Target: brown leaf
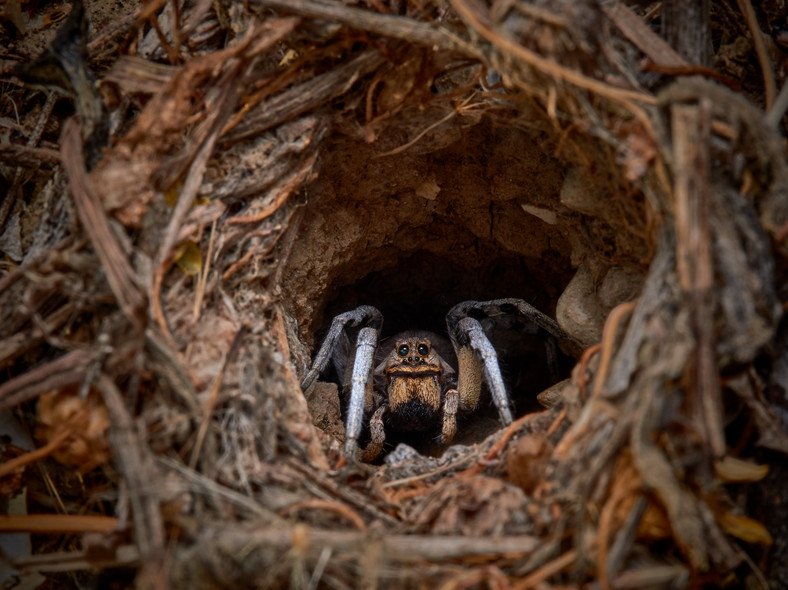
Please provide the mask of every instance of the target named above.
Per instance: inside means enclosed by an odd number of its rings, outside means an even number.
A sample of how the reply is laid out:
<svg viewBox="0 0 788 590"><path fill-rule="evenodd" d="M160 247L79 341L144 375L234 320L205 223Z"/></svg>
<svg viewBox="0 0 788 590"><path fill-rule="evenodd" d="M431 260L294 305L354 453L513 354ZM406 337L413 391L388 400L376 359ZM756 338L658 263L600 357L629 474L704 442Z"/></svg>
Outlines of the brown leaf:
<svg viewBox="0 0 788 590"><path fill-rule="evenodd" d="M38 407L38 426L35 437L44 442L48 442L66 430L71 430L71 436L53 453L53 457L62 464L80 467L82 471L87 471L109 460L110 452L106 434L109 427L109 417L100 395L95 389L91 389L86 399L82 399L79 395L77 386L69 386L56 391L49 392L40 396Z"/></svg>
<svg viewBox="0 0 788 590"><path fill-rule="evenodd" d="M767 529L759 522L751 518L744 516L736 515L727 511L720 514L715 515L718 522L723 529L729 534L750 543L757 543L767 545L771 545L773 540Z"/></svg>
<svg viewBox="0 0 788 590"><path fill-rule="evenodd" d="M511 446L506 456L508 473L512 482L529 494L533 493L538 484L542 481L544 472L552 452L552 447L547 440L546 433L534 433L522 437Z"/></svg>
<svg viewBox="0 0 788 590"><path fill-rule="evenodd" d="M763 479L769 472L769 465L760 465L726 455L721 459L714 463L715 474L725 483L753 482Z"/></svg>

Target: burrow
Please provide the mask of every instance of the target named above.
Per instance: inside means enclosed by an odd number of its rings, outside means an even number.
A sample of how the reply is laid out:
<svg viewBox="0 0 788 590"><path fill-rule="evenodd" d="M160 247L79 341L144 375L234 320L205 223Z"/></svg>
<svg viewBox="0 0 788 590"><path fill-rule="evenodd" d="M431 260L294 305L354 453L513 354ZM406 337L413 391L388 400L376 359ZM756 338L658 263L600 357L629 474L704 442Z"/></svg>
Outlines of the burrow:
<svg viewBox="0 0 788 590"><path fill-rule="evenodd" d="M598 340L606 314L617 304L636 295L642 280L648 248L636 229L646 227L637 210L622 211L621 204L632 202L632 196L619 194L620 183L606 153L594 154L595 143L563 145L547 119L521 110L508 115L490 114L469 118L460 117L436 127L430 135L399 153L395 146L408 140L396 130L404 127L409 117L425 120L424 113L405 112L373 144L341 133L323 140L318 170L303 190L305 206L283 284L283 300L298 326L300 336L314 354L334 316L362 304L374 305L384 314L383 338L406 329L423 329L445 334L445 313L460 301L518 297L559 321L563 328L586 345ZM534 396L550 384L543 368L520 370L531 363L508 335L500 352L518 414L536 409Z"/></svg>

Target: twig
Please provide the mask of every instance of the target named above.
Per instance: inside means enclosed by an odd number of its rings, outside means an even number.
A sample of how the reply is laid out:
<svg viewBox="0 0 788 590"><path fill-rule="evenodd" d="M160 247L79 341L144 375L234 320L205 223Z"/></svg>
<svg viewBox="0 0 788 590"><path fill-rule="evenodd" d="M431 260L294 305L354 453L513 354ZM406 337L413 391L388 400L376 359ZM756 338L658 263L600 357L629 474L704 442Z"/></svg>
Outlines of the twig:
<svg viewBox="0 0 788 590"><path fill-rule="evenodd" d="M303 16L341 23L357 29L407 41L416 44L456 50L473 57L481 58L473 45L463 41L443 30L410 18L376 13L372 11L349 7L337 3L317 2L310 0L252 0L251 4L283 11Z"/></svg>
<svg viewBox="0 0 788 590"><path fill-rule="evenodd" d="M273 277L274 292L278 293L281 288L282 280L286 268L287 268L293 247L301 231L301 223L305 214L305 208L297 205L297 208L291 215L287 222L287 228L282 237L277 260L277 267ZM289 346L287 348L279 350L289 350ZM289 371L289 362L287 364ZM284 357L289 359L289 356Z"/></svg>
<svg viewBox="0 0 788 590"><path fill-rule="evenodd" d="M95 515L30 514L26 515L14 515L10 516L0 515L0 530L6 533L13 532L20 532L66 534L89 532L110 532L116 529L118 525L118 519L114 517Z"/></svg>
<svg viewBox="0 0 788 590"><path fill-rule="evenodd" d="M458 114L459 110L452 110L444 117L428 126L415 136L413 139L402 145L389 151L374 155L371 159L377 159L394 155L396 155L405 151L416 143L429 132L446 122Z"/></svg>
<svg viewBox="0 0 788 590"><path fill-rule="evenodd" d="M222 280L226 281L241 268L254 256L255 252L254 248L250 248L225 271L222 275Z"/></svg>
<svg viewBox="0 0 788 590"><path fill-rule="evenodd" d="M630 589L645 588L670 587L688 587L689 570L682 565L657 565L655 566L637 567L622 573L615 579L614 586L617 588L626 588Z"/></svg>
<svg viewBox="0 0 788 590"><path fill-rule="evenodd" d="M618 349L617 355L606 384L605 392L609 398L622 393L628 388L638 365L638 353L642 342L645 336L646 319L660 303L661 292L665 284L665 276L673 267L675 255L673 248L669 246L667 239L661 239L655 256L651 263L647 277L634 312L628 323L627 331Z"/></svg>
<svg viewBox="0 0 788 590"><path fill-rule="evenodd" d="M657 34L636 14L628 7L620 2L611 4L602 3L602 9L629 41L639 49L655 64L659 66L679 67L689 65L686 60L673 49L670 44Z"/></svg>
<svg viewBox="0 0 788 590"><path fill-rule="evenodd" d="M275 312L270 327L277 344L277 350L282 354L285 359L291 359L291 350L287 334L287 330L285 322L285 313L281 303L277 302L274 306ZM315 448L309 451L315 455L310 455L310 459L316 467L326 470L329 469L328 461L319 445L314 445ZM292 383L300 384L300 380L293 370L293 362L286 362L281 366L288 380ZM280 261L280 266L286 263L286 256L285 259ZM295 221L295 225L300 225L300 221Z"/></svg>
<svg viewBox="0 0 788 590"><path fill-rule="evenodd" d="M761 69L764 83L766 110L771 109L774 103L776 94L776 85L773 72L766 47L763 39L763 35L754 10L750 0L737 0L740 9L744 15L749 29Z"/></svg>
<svg viewBox="0 0 788 590"><path fill-rule="evenodd" d="M475 30L495 46L531 66L581 88L585 89L621 104L630 110L644 125L645 129L651 129L651 125L646 115L632 103L639 102L646 104L656 104L656 98L644 92L619 89L588 77L574 70L565 67L554 61L544 58L513 41L498 34L482 22L465 0L451 0L451 4L464 20Z"/></svg>
<svg viewBox="0 0 788 590"><path fill-rule="evenodd" d="M675 156L675 199L677 272L680 286L689 300L691 323L696 341L693 382L694 393L690 398L694 422L703 425L706 442L715 457L724 455L726 448L723 423L722 403L717 369L713 295L714 275L710 229L710 157L709 153L710 123L710 107L708 99L701 99L698 105L672 105L673 148Z"/></svg>
<svg viewBox="0 0 788 590"><path fill-rule="evenodd" d="M187 490L196 494L213 495L223 499L232 504L233 509L240 508L259 519L263 519L267 524L272 523L281 524L281 520L272 512L253 499L234 490L230 489L192 469L177 460L165 457L156 457L157 463L176 473L189 484L185 486Z"/></svg>
<svg viewBox="0 0 788 590"><path fill-rule="evenodd" d="M620 323L623 321L624 316L630 313L636 307L636 301L630 301L618 305L609 314L604 326L601 345L602 345L600 361L594 384L593 397L598 397L601 393L608 371L615 347L615 341Z"/></svg>
<svg viewBox="0 0 788 590"><path fill-rule="evenodd" d="M107 42L120 33L125 32L132 27L139 16L140 12L134 12L123 17L111 19L101 34L90 41L87 45L87 49L91 57L94 57L98 52Z"/></svg>
<svg viewBox="0 0 788 590"><path fill-rule="evenodd" d="M710 60L711 38L711 0L695 0L691 2L685 2L681 0L663 0L661 17L662 27L662 34L675 50L691 63L706 66Z"/></svg>
<svg viewBox="0 0 788 590"><path fill-rule="evenodd" d="M296 189L300 186L304 180L312 170L318 154L315 152L308 157L295 173L288 176L287 183L283 186L276 185L278 192L272 199L272 201L261 210L249 215L238 216L227 219L225 223L229 225L251 223L258 223L269 217L276 212L292 193Z"/></svg>
<svg viewBox="0 0 788 590"><path fill-rule="evenodd" d="M0 464L0 478L12 473L27 465L47 457L57 450L67 438L71 436L72 432L69 428L56 431L55 435L45 446L19 456Z"/></svg>
<svg viewBox="0 0 788 590"><path fill-rule="evenodd" d="M603 507L599 520L596 536L597 554L596 558L597 572L597 577L601 584L603 590L611 590L608 567L608 541L613 535L614 518L619 504L640 486L640 478L630 469L626 472L614 474L616 486L613 493Z"/></svg>
<svg viewBox="0 0 788 590"><path fill-rule="evenodd" d="M67 237L39 254L33 259L25 262L16 268L0 280L0 295L8 289L28 273L32 269L41 264L52 256L59 253L72 245L74 241L72 237Z"/></svg>
<svg viewBox="0 0 788 590"><path fill-rule="evenodd" d="M499 455L508 442L520 428L524 424L531 422L535 422L549 417L553 414L551 410L546 410L541 412L526 414L513 422L506 428L502 434L485 455L484 460L489 462Z"/></svg>
<svg viewBox="0 0 788 590"><path fill-rule="evenodd" d="M0 411L6 410L14 406L33 399L46 392L66 386L79 384L84 377L88 368L100 352L92 348L74 350L65 354L57 359L27 372L0 385Z"/></svg>
<svg viewBox="0 0 788 590"><path fill-rule="evenodd" d="M531 574L517 583L512 585L512 590L526 590L530 588L538 587L550 577L574 563L577 557L577 550L570 550L557 558L541 567Z"/></svg>
<svg viewBox="0 0 788 590"><path fill-rule="evenodd" d="M268 99L252 111L234 129L229 127L224 130L223 141L233 142L257 135L288 120L304 113L329 100L345 93L363 76L380 68L387 60L378 50L368 50L346 63L333 68L326 72Z"/></svg>
<svg viewBox="0 0 788 590"><path fill-rule="evenodd" d="M365 512L370 516L381 521L390 526L395 526L401 523L378 508L371 503L367 497L354 490L348 486L343 486L339 485L332 480L321 473L298 461L292 458L287 458L287 465L299 473L308 478L332 495L348 503Z"/></svg>
<svg viewBox="0 0 788 590"><path fill-rule="evenodd" d="M96 570L116 566L133 566L139 563L139 554L137 548L132 545L123 545L116 548L112 556L97 556L95 551L87 550L38 554L19 557L13 560L13 565L17 568L42 573L71 571L92 569Z"/></svg>
<svg viewBox="0 0 788 590"><path fill-rule="evenodd" d="M633 461L645 485L650 488L665 510L672 529L674 539L692 566L700 570L707 569L709 562L707 542L695 495L678 481L671 464L655 443L654 435L660 422L659 417L663 415L664 393L663 375L658 372L654 375L643 376L633 387L637 395L629 396L636 399L638 406L634 412L634 418L630 439Z"/></svg>
<svg viewBox="0 0 788 590"><path fill-rule="evenodd" d="M164 234L156 261L151 298L152 313L163 335L172 346L176 348L167 324L161 302L161 289L164 278L173 257L173 249L177 241L181 226L186 218L202 183L208 161L214 149L222 128L231 114L238 98L238 90L233 83L241 68L241 61L235 60L225 74L219 86L222 90L204 124L207 134L195 156Z"/></svg>
<svg viewBox="0 0 788 590"><path fill-rule="evenodd" d="M576 374L576 378L581 400L584 401L587 399L587 379L586 375L588 364L593 356L601 350L601 343L596 343L596 344L589 346L582 354L575 368Z"/></svg>
<svg viewBox="0 0 788 590"><path fill-rule="evenodd" d="M678 77L681 76L693 76L700 75L714 80L723 84L735 92L741 92L741 84L736 80L708 67L691 65L681 66L663 66L648 62L643 67L643 71L651 71L670 76Z"/></svg>
<svg viewBox="0 0 788 590"><path fill-rule="evenodd" d="M205 404L202 414L202 420L189 463L189 468L194 469L198 460L211 418L217 402L223 378L228 365L234 358L240 344L247 330L243 325L237 332L229 349L224 357L220 371L216 376L212 384L209 397Z"/></svg>
<svg viewBox="0 0 788 590"><path fill-rule="evenodd" d="M7 216L15 203L18 190L22 183L22 173L21 166L37 168L41 163L59 164L59 155L52 150L36 148L56 102L61 95L58 91L50 90L47 95L47 99L37 120L36 124L27 141L25 146L19 146L12 144L0 143L0 160L7 164L17 164L13 180L6 193L6 197L0 205L0 228L4 227ZM5 150L11 153L4 154Z"/></svg>
<svg viewBox="0 0 788 590"><path fill-rule="evenodd" d="M144 321L145 298L139 288L136 275L111 229L102 205L87 175L82 150L82 138L81 125L75 118L71 118L65 124L62 136L62 155L64 167L69 177L72 194L80 220L95 249L104 269L108 282L124 313L134 325L140 329Z"/></svg>
<svg viewBox="0 0 788 590"><path fill-rule="evenodd" d="M57 151L46 148L39 148L20 145L9 143L0 143L0 159L6 165L14 165L30 168L37 168L43 165L55 165L60 163L60 155ZM0 219L0 227L2 224L3 219ZM8 195L13 194L9 191Z"/></svg>
<svg viewBox="0 0 788 590"><path fill-rule="evenodd" d="M162 380L168 384L176 398L188 408L191 413L195 415L199 414L200 407L197 401L194 384L179 361L176 352L171 348L166 340L158 331L155 326L151 325L146 330L145 334L146 358L147 366Z"/></svg>
<svg viewBox="0 0 788 590"><path fill-rule="evenodd" d="M328 500L316 499L311 499L304 501L294 503L279 511L279 515L284 516L305 509L309 509L326 510L334 513L350 521L355 527L361 531L365 531L367 528L362 518L346 505L338 502Z"/></svg>
<svg viewBox="0 0 788 590"><path fill-rule="evenodd" d="M62 306L44 317L36 317L30 326L5 339L0 340L0 365L5 365L10 361L18 357L48 337L68 320L75 312L77 305L73 303L69 303Z"/></svg>
<svg viewBox="0 0 788 590"><path fill-rule="evenodd" d="M202 266L195 291L195 299L193 309L193 319L196 323L199 319L204 297L207 280L208 275L210 271L216 232L216 219L211 226L211 232L209 238L208 248Z"/></svg>
<svg viewBox="0 0 788 590"><path fill-rule="evenodd" d="M381 536L379 540L382 546L382 551L388 560L395 563L414 563L449 561L467 558L474 556L527 555L539 548L543 542L538 538L530 535L514 536L488 537L460 535L451 536L390 534ZM320 550L324 547L329 547L335 550L351 550L362 551L369 542L369 534L361 532L333 531L314 529L307 529L306 533L310 550ZM247 546L250 550L265 551L269 548L289 549L292 545L293 532L291 528L270 528L251 531L243 531L236 525L227 526L227 530L232 530L231 534L239 536L244 533L248 538Z"/></svg>
<svg viewBox="0 0 788 590"><path fill-rule="evenodd" d="M476 459L473 455L469 454L460 460L441 467L432 471L387 482L381 486L387 488L396 487L425 479L451 471L459 469L463 464ZM474 465L463 473L473 470L481 471L482 466L478 465ZM424 494L422 490L418 495Z"/></svg>
<svg viewBox="0 0 788 590"><path fill-rule="evenodd" d="M636 537L639 525L648 506L648 501L643 495L638 495L624 523L618 533L609 551L606 563L607 572L610 577L616 577L628 553L631 549L634 541Z"/></svg>
<svg viewBox="0 0 788 590"><path fill-rule="evenodd" d="M137 438L133 421L126 408L121 393L113 381L107 375L100 375L97 384L110 417L111 427L109 431L112 450L118 469L127 483L132 509L135 537L142 564L142 569L138 583L154 590L168 590L164 529L163 519L160 510L156 482L150 457Z"/></svg>
<svg viewBox="0 0 788 590"><path fill-rule="evenodd" d="M775 130L779 128L779 125L788 107L788 80L783 85L783 86L774 103L764 118L764 123L769 127ZM782 240L778 237L774 237L777 242Z"/></svg>
<svg viewBox="0 0 788 590"><path fill-rule="evenodd" d="M330 560L333 553L332 549L327 547L322 550L312 574L309 585L308 590L316 590L326 566Z"/></svg>

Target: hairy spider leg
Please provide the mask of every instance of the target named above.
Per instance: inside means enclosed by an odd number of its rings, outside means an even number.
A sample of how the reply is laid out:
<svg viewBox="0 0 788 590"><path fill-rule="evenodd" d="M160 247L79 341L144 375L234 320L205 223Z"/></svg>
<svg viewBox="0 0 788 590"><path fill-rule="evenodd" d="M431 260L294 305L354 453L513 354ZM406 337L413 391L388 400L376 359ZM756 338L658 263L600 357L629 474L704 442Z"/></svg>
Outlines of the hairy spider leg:
<svg viewBox="0 0 788 590"><path fill-rule="evenodd" d="M456 351L458 362L458 376L457 387L459 395L459 400L464 410L474 410L478 404L480 393L484 368L481 360L470 346L461 346Z"/></svg>
<svg viewBox="0 0 788 590"><path fill-rule="evenodd" d="M532 326L542 329L552 337L545 340L545 346L547 355L547 370L552 382L558 382L561 378L561 372L559 364L559 346L568 355L575 358L579 358L585 348L583 344L562 330L556 321L524 301L516 298L505 298L480 302L474 301L461 302L448 313L462 316L495 318L504 315L517 315L528 321Z"/></svg>
<svg viewBox="0 0 788 590"><path fill-rule="evenodd" d="M564 332L557 322L545 314L521 299L513 298L504 298L486 301L465 301L454 306L447 315L447 322L452 333L452 321L456 324L462 317L470 317L478 319L493 318L508 315L518 315L525 319L534 326L542 329L561 342L567 353L574 357L578 357L583 351L585 347L579 342Z"/></svg>
<svg viewBox="0 0 788 590"><path fill-rule="evenodd" d="M346 458L357 461L357 441L361 431L365 404L372 397L366 393L372 387L372 367L374 354L383 321L383 315L374 306L359 306L358 308L335 317L310 369L302 381L302 390L306 391L313 385L328 363L340 337L346 328L362 325L357 338L355 358L351 378L351 393L347 419L345 451ZM382 447L382 442L372 441ZM380 422L383 413L377 417Z"/></svg>
<svg viewBox="0 0 788 590"><path fill-rule="evenodd" d="M522 300L514 298L507 298L487 301L467 301L459 303L450 310L446 318L449 334L457 355L459 368L458 388L461 405L473 408L479 402L482 374L487 382L502 423L506 425L512 422L512 416L509 400L499 367L497 353L487 337L479 320L507 315L518 315L524 318L534 327L543 329L570 349L578 352L583 349L580 344L566 334L554 320ZM557 353L555 341L547 341L548 351L548 369L553 377L558 375Z"/></svg>
<svg viewBox="0 0 788 590"><path fill-rule="evenodd" d="M528 319L535 325L544 329L556 337L567 337L563 331L554 320L521 299L513 298L503 298L486 301L466 301L456 304L449 312L448 316L454 316L458 318L467 317L483 318L518 314Z"/></svg>
<svg viewBox="0 0 788 590"><path fill-rule="evenodd" d="M365 305L348 312L343 313L335 317L325 338L319 350L314 359L312 366L304 378L301 385L303 391L307 391L314 383L324 370L330 359L339 338L347 326L354 327L360 325L370 326L379 332L383 322L383 316L375 307Z"/></svg>
<svg viewBox="0 0 788 590"><path fill-rule="evenodd" d="M457 389L450 389L446 392L443 410L443 418L441 436L441 444L448 444L452 441L456 433L456 415L459 405L459 394Z"/></svg>
<svg viewBox="0 0 788 590"><path fill-rule="evenodd" d="M474 408L478 402L482 380L474 375L480 375L479 365L481 365L494 402L498 410L500 419L503 425L509 425L513 420L508 397L498 363L497 353L487 337L480 323L476 318L464 317L458 321L452 334L452 341L457 343L457 354L459 367L458 388L460 400ZM472 378L463 379L464 373Z"/></svg>
<svg viewBox="0 0 788 590"><path fill-rule="evenodd" d="M351 380L351 393L346 426L345 456L350 460L357 460L358 439L361 432L368 383L371 383L373 359L378 340L379 329L371 327L365 327L360 330L357 338L356 351ZM382 446L382 440L379 444Z"/></svg>
<svg viewBox="0 0 788 590"><path fill-rule="evenodd" d="M382 451L385 440L385 432L383 418L388 409L388 404L383 404L377 409L371 417L369 425L371 440L361 454L361 461L367 463L373 461ZM346 447L346 454L348 450Z"/></svg>

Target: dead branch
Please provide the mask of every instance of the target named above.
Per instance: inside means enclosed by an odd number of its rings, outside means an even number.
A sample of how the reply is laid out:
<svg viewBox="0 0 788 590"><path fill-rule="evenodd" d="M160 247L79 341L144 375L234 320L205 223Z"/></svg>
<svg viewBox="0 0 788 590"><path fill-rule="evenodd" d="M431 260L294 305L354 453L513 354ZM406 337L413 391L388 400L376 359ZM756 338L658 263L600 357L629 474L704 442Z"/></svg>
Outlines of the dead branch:
<svg viewBox="0 0 788 590"><path fill-rule="evenodd" d="M69 119L64 128L62 142L63 163L70 179L72 195L85 230L89 236L101 261L109 283L122 309L132 324L139 328L142 324L141 318L145 308L145 299L139 288L136 276L112 231L100 201L88 178L82 154L82 137L81 126L76 119Z"/></svg>
<svg viewBox="0 0 788 590"><path fill-rule="evenodd" d="M57 151L45 148L38 148L7 143L0 143L0 157L7 165L15 165L30 168L36 168L43 165L55 166L60 162L60 155Z"/></svg>
<svg viewBox="0 0 788 590"><path fill-rule="evenodd" d="M470 44L464 42L444 29L435 27L409 18L382 14L334 3L315 2L311 0L253 0L252 4L296 14L303 16L341 23L356 29L418 44L459 51L473 57L479 57L477 50Z"/></svg>
<svg viewBox="0 0 788 590"><path fill-rule="evenodd" d="M160 510L158 494L155 486L156 478L153 464L148 454L137 438L132 420L126 408L122 395L113 381L107 375L101 375L97 384L107 408L111 422L110 439L113 454L118 467L126 482L131 502L135 538L142 564L141 576L147 587L164 590L169 587L167 580L165 542L162 515Z"/></svg>
<svg viewBox="0 0 788 590"><path fill-rule="evenodd" d="M70 385L78 385L83 381L89 366L101 355L96 348L84 348L74 350L63 355L56 360L33 369L0 385L0 412L36 398L43 393Z"/></svg>

